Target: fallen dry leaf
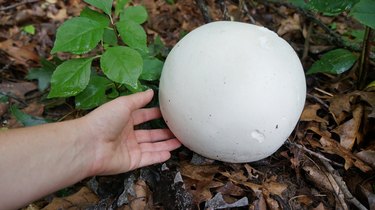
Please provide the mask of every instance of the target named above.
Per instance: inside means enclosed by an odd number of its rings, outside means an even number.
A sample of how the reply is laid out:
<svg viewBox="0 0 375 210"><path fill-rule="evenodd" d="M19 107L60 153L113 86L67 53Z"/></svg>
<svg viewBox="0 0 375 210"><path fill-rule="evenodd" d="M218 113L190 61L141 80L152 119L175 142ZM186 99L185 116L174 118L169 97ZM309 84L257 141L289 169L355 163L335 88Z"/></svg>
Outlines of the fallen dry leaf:
<svg viewBox="0 0 375 210"><path fill-rule="evenodd" d="M281 36L287 33L292 31L301 30L301 26L300 15L297 13L296 12L293 16L289 17L286 19L281 21L281 24L277 31L277 34Z"/></svg>
<svg viewBox="0 0 375 210"><path fill-rule="evenodd" d="M306 172L308 180L309 179L316 184L315 185L319 187L330 191L333 192L338 203L342 205L342 208L347 210L348 208L345 202L345 197L340 188L336 182L332 174L329 173L324 169L318 167L314 164L310 162L310 163L305 165L301 168Z"/></svg>
<svg viewBox="0 0 375 210"><path fill-rule="evenodd" d="M134 185L134 187L135 197L131 197L130 194L128 199L129 201L129 205L127 205L120 209L128 210L137 209L150 209L150 205L152 205L152 199L151 192L147 185L145 181L141 180L137 180L137 181Z"/></svg>
<svg viewBox="0 0 375 210"><path fill-rule="evenodd" d="M37 90L37 85L31 82L15 82L17 83L4 81L1 83L0 84L0 92L4 94L4 95L8 95L11 97L16 97L17 99L24 100L25 98L25 94L35 90Z"/></svg>
<svg viewBox="0 0 375 210"><path fill-rule="evenodd" d="M98 203L99 199L93 192L86 187L82 187L78 192L72 195L62 198L54 198L50 204L43 208L43 210L47 210L66 209L84 209L88 207Z"/></svg>
<svg viewBox="0 0 375 210"><path fill-rule="evenodd" d="M350 103L353 97L353 94L349 93L350 94L336 95L329 100L330 104L329 106L329 110L333 115L335 120L338 125L348 116L348 114L351 110L351 105Z"/></svg>
<svg viewBox="0 0 375 210"><path fill-rule="evenodd" d="M349 150L352 150L353 147L356 142L356 139L358 144L361 143L362 137L361 132L360 134L359 129L361 124L363 113L363 107L359 105L353 111L353 118L342 124L333 130L333 132L337 133L340 137L340 145Z"/></svg>
<svg viewBox="0 0 375 210"><path fill-rule="evenodd" d="M317 111L321 109L321 108L320 104L311 104L306 106L305 106L300 118L301 121L313 121L328 124L328 121L322 118L317 115Z"/></svg>
<svg viewBox="0 0 375 210"><path fill-rule="evenodd" d="M33 45L28 45L18 44L12 40L8 39L8 40L1 42L0 43L0 50L2 50L12 57L15 61L17 63L26 66L28 66L27 61L30 61L39 62L39 57L35 51Z"/></svg>
<svg viewBox="0 0 375 210"><path fill-rule="evenodd" d="M367 172L372 171L372 168L367 164L357 157L350 151L342 146L336 141L332 139L331 138L331 134L327 131L322 131L320 128L312 126L312 127L307 128L322 137L319 139L319 143L313 140L306 139L309 141L310 145L314 147L318 147L322 149L326 152L331 154L335 154L341 156L345 161L345 169L349 169L350 167L354 165L358 168L364 172Z"/></svg>
<svg viewBox="0 0 375 210"><path fill-rule="evenodd" d="M207 201L212 198L212 194L210 190L212 188L223 186L224 184L213 181L214 176L218 171L219 167L211 165L193 165L186 162L181 163L181 175L183 176L183 180L186 187L191 193L193 196L193 202L197 205L204 201Z"/></svg>
<svg viewBox="0 0 375 210"><path fill-rule="evenodd" d="M327 209L324 205L323 203L318 203L320 204L316 207L311 209L314 210L327 210Z"/></svg>
<svg viewBox="0 0 375 210"><path fill-rule="evenodd" d="M369 164L373 167L375 167L375 151L373 150L365 150L361 151L357 153L356 154L357 158L358 157L365 162Z"/></svg>
<svg viewBox="0 0 375 210"><path fill-rule="evenodd" d="M227 182L226 184L218 189L217 192L219 192L224 195L239 196L243 196L245 193L245 191L240 187L236 185L231 182Z"/></svg>
<svg viewBox="0 0 375 210"><path fill-rule="evenodd" d="M357 157L350 151L341 146L339 143L332 139L322 137L321 139L320 137L320 142L324 151L332 154L336 154L340 156L345 159L345 163L344 167L346 170L350 168L353 164L354 165L358 168L364 172L367 172L372 171L372 168L367 164Z"/></svg>
<svg viewBox="0 0 375 210"><path fill-rule="evenodd" d="M366 102L370 105L372 110L371 111L368 115L368 117L373 118L375 118L375 92L366 92L362 91L360 92L356 92L355 94L360 96L361 99Z"/></svg>

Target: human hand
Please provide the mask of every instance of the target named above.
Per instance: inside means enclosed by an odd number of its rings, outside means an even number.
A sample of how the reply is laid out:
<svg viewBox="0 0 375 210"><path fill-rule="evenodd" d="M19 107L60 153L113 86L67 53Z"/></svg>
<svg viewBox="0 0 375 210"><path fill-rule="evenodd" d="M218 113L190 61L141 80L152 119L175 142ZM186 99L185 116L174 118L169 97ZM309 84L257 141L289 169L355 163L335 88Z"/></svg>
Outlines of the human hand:
<svg viewBox="0 0 375 210"><path fill-rule="evenodd" d="M169 129L138 130L134 130L134 126L161 117L160 108L148 108L142 109L146 104L150 102L153 96L153 91L149 90L144 92L118 98L101 106L81 119L88 129L91 143L90 149L94 157L90 173L92 175L107 175L125 172L149 165L163 162L169 159L171 155L171 151L181 146L181 143L177 140Z"/></svg>

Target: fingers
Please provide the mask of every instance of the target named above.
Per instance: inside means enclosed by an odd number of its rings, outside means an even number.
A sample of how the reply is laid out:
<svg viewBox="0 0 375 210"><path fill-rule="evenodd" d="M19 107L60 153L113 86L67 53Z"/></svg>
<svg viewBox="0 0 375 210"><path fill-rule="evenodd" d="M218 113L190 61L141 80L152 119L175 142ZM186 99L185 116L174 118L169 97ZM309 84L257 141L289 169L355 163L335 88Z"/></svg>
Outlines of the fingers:
<svg viewBox="0 0 375 210"><path fill-rule="evenodd" d="M163 151L159 152L147 152L142 154L142 158L139 164L139 167L143 167L148 166L153 164L165 162L167 160L171 157L171 155L169 151Z"/></svg>
<svg viewBox="0 0 375 210"><path fill-rule="evenodd" d="M169 139L174 138L174 134L168 129L155 129L151 130L139 130L135 131L135 135L137 139L138 144L139 143L154 142Z"/></svg>
<svg viewBox="0 0 375 210"><path fill-rule="evenodd" d="M153 90L151 89L148 90L143 92L141 92L130 95L123 97L126 99L128 106L129 110L133 111L141 108L148 104L152 99L154 94Z"/></svg>
<svg viewBox="0 0 375 210"><path fill-rule="evenodd" d="M145 143L141 145L142 154L142 158L139 164L139 167L142 167L158 163L161 163L167 160L171 157L170 151L176 149L181 146L181 143L176 139L172 139L166 141L154 143Z"/></svg>
<svg viewBox="0 0 375 210"><path fill-rule="evenodd" d="M181 145L181 144L176 138L164 141L151 143L141 143L140 145L141 151L142 153L147 152L154 152L167 151L171 151L180 147Z"/></svg>
<svg viewBox="0 0 375 210"><path fill-rule="evenodd" d="M159 108L155 107L156 108L152 108L140 109L133 112L132 115L134 121L134 125L137 125L151 120L156 119L161 117L161 113Z"/></svg>

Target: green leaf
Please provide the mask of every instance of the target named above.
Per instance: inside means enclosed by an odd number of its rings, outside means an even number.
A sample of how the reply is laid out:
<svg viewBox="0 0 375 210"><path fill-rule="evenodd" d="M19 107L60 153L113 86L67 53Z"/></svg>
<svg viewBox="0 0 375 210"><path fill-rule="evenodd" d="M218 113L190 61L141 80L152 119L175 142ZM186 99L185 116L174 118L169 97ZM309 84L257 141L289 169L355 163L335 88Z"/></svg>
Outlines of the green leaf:
<svg viewBox="0 0 375 210"><path fill-rule="evenodd" d="M7 98L9 97L0 92L0 103L7 103L9 98Z"/></svg>
<svg viewBox="0 0 375 210"><path fill-rule="evenodd" d="M303 9L307 9L308 7L307 2L306 4L305 0L288 0L288 2L295 6Z"/></svg>
<svg viewBox="0 0 375 210"><path fill-rule="evenodd" d="M373 81L366 86L366 89L371 88L375 88L375 80Z"/></svg>
<svg viewBox="0 0 375 210"><path fill-rule="evenodd" d="M357 58L354 54L347 50L343 49L337 49L328 52L322 56L319 60L315 62L306 74L309 75L309 74L320 73L340 74L350 69L353 65L356 62Z"/></svg>
<svg viewBox="0 0 375 210"><path fill-rule="evenodd" d="M68 60L57 67L52 76L51 81L51 90L47 98L58 97L67 97L76 95L85 89L89 82L90 77L90 73L91 63L94 58L80 58L76 59Z"/></svg>
<svg viewBox="0 0 375 210"><path fill-rule="evenodd" d="M361 23L370 27L373 29L375 29L375 0L360 0L360 2L355 5L354 6L351 11L350 14L351 15L357 20Z"/></svg>
<svg viewBox="0 0 375 210"><path fill-rule="evenodd" d="M118 30L122 39L125 43L126 44L132 48L142 50L140 51L146 52L148 51L147 46L147 37L146 33L142 27L142 26L134 22L129 20L130 21L121 21L116 24Z"/></svg>
<svg viewBox="0 0 375 210"><path fill-rule="evenodd" d="M91 77L91 78L88 85L82 92L75 96L75 100L76 108L85 110L87 109L91 109L99 106L103 104L108 101L106 94L106 91L111 84L113 84L111 81L104 77L103 77L95 75Z"/></svg>
<svg viewBox="0 0 375 210"><path fill-rule="evenodd" d="M133 86L125 85L128 91L129 90L131 93L135 93L144 91L148 89L147 87L142 85L140 81L137 81L137 85L135 87Z"/></svg>
<svg viewBox="0 0 375 210"><path fill-rule="evenodd" d="M32 126L49 123L53 121L46 119L29 115L23 112L16 107L17 106L12 105L10 108L10 110L12 114L16 119L18 121L23 125L26 126Z"/></svg>
<svg viewBox="0 0 375 210"><path fill-rule="evenodd" d="M137 51L128 47L118 46L114 47L108 48L106 52L102 55L100 61L101 67L104 73L107 77L113 81L120 83L129 85L135 87L137 86L137 82L142 70L143 64L142 57Z"/></svg>
<svg viewBox="0 0 375 210"><path fill-rule="evenodd" d="M111 15L111 11L113 0L83 0L87 3L102 10L105 13L110 16Z"/></svg>
<svg viewBox="0 0 375 210"><path fill-rule="evenodd" d="M23 31L32 35L36 34L35 33L35 27L32 25L28 25L24 27L23 26Z"/></svg>
<svg viewBox="0 0 375 210"><path fill-rule="evenodd" d="M169 49L165 46L160 37L161 36L156 36L152 44L149 45L149 55L154 56L161 55L163 57L167 57L168 53L169 53Z"/></svg>
<svg viewBox="0 0 375 210"><path fill-rule="evenodd" d="M159 79L162 71L163 66L163 62L156 58L144 58L143 61L143 70L141 76L140 74L140 79L143 80L150 81L154 81Z"/></svg>
<svg viewBox="0 0 375 210"><path fill-rule="evenodd" d="M129 20L133 21L138 24L142 24L143 23L147 20L148 16L147 10L142 6L129 6L131 7L127 7L120 15L120 21L127 21Z"/></svg>
<svg viewBox="0 0 375 210"><path fill-rule="evenodd" d="M38 80L38 88L40 91L44 91L49 86L51 78L52 75L57 66L53 63L43 58L41 60L42 67L40 68L34 68L30 70L29 71L26 77L26 79L31 80L36 79L34 80Z"/></svg>
<svg viewBox="0 0 375 210"><path fill-rule="evenodd" d="M104 32L104 28L102 24L96 21L89 19L85 17L75 17L65 22L61 25L57 31L56 38L53 49L52 49L51 53L62 52L70 52L76 54L80 54L85 53L91 50L96 47L99 42L102 38Z"/></svg>
<svg viewBox="0 0 375 210"><path fill-rule="evenodd" d="M308 6L312 9L316 10L319 12L321 12L327 15L336 15L341 13L352 8L354 4L355 4L360 0L339 0L341 1L333 0L310 0L308 4Z"/></svg>
<svg viewBox="0 0 375 210"><path fill-rule="evenodd" d="M116 34L113 30L107 29L105 29L103 37L103 41L104 43L109 45L116 46L118 45L118 42Z"/></svg>
<svg viewBox="0 0 375 210"><path fill-rule="evenodd" d="M81 11L80 16L80 17L84 17L90 19L99 23L104 27L102 28L104 28L108 26L110 22L110 20L107 16L103 14L93 10L87 7L86 7Z"/></svg>
<svg viewBox="0 0 375 210"><path fill-rule="evenodd" d="M130 0L119 0L116 2L115 11L115 15L117 16L123 11L125 6L129 1Z"/></svg>

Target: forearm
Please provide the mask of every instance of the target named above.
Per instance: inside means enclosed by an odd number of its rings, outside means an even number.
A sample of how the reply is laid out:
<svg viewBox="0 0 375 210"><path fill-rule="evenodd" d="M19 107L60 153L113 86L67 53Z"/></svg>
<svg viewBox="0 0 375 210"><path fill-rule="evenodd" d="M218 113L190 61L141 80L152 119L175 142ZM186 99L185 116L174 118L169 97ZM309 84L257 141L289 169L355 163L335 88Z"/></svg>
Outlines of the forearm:
<svg viewBox="0 0 375 210"><path fill-rule="evenodd" d="M6 209L19 207L27 203L81 180L89 175L92 158L94 154L90 154L90 149L89 134L78 120L48 124L40 126L29 128L16 129L3 132L0 132L0 185L2 189L0 192L0 209Z"/></svg>

